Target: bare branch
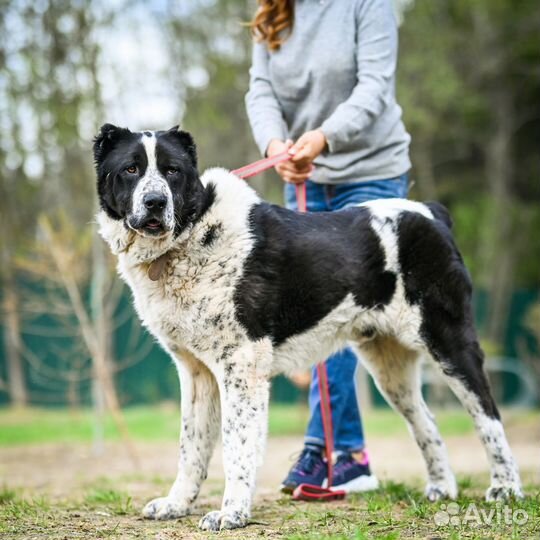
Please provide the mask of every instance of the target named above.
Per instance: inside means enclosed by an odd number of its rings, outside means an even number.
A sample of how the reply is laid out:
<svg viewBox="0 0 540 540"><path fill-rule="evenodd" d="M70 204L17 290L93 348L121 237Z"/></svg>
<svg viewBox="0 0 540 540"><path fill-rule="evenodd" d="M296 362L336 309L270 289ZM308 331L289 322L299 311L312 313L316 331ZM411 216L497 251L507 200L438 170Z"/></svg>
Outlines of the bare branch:
<svg viewBox="0 0 540 540"><path fill-rule="evenodd" d="M73 276L73 254L67 252L53 231L50 222L45 216L41 216L39 223L46 239L49 250L61 280L71 302L76 317L80 326L82 336L92 358L96 375L102 386L108 406L114 421L125 442L131 457L135 464L139 462L126 425L125 420L121 413L119 404L113 390L108 383L106 360L90 316L86 309L78 286Z"/></svg>

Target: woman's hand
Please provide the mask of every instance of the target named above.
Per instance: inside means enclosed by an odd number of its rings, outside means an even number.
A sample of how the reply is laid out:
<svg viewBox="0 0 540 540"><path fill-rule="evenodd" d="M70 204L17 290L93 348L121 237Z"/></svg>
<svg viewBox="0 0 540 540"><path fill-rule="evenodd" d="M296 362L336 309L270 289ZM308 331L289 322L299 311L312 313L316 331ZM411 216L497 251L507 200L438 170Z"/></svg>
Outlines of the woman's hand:
<svg viewBox="0 0 540 540"><path fill-rule="evenodd" d="M302 164L297 164L292 161L283 162L275 166L275 169L280 177L286 182L295 183L302 183L308 179L313 169L312 163ZM266 153L268 157L290 150L293 146L292 140L282 141L274 138L269 144Z"/></svg>
<svg viewBox="0 0 540 540"><path fill-rule="evenodd" d="M291 148L291 153L295 153L291 160L294 164L301 168L310 165L316 157L320 155L323 152L327 145L327 140L322 130L318 129L304 133Z"/></svg>

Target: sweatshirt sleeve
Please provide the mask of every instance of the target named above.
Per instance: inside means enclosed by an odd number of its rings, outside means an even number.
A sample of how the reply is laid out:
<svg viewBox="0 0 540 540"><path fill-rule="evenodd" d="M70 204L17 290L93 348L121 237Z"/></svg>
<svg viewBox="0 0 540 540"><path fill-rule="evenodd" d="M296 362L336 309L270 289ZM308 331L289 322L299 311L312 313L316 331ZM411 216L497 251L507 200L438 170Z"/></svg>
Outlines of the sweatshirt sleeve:
<svg viewBox="0 0 540 540"><path fill-rule="evenodd" d="M253 47L252 65L250 71L250 78L249 89L245 98L246 109L253 134L260 151L264 155L271 140L275 138L285 140L287 136L287 127L278 101L273 90L269 75L269 53L264 43L255 43Z"/></svg>
<svg viewBox="0 0 540 540"><path fill-rule="evenodd" d="M361 138L363 130L371 124L385 108L388 99L392 96L397 57L397 27L390 0L365 0L359 2L356 18L357 22L357 39L356 50L357 72L357 83L348 99L339 105L321 126L327 140L330 153L339 151L343 146Z"/></svg>

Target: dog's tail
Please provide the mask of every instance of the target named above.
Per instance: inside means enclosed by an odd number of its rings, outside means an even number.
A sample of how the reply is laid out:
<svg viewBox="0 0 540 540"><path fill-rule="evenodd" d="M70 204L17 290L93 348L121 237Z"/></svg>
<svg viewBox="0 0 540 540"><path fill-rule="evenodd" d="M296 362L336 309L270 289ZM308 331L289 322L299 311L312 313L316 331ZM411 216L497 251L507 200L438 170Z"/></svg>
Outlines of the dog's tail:
<svg viewBox="0 0 540 540"><path fill-rule="evenodd" d="M453 223L452 219L448 210L445 206L438 202L432 201L424 203L429 208L433 215L436 219L442 221L450 229L452 229Z"/></svg>

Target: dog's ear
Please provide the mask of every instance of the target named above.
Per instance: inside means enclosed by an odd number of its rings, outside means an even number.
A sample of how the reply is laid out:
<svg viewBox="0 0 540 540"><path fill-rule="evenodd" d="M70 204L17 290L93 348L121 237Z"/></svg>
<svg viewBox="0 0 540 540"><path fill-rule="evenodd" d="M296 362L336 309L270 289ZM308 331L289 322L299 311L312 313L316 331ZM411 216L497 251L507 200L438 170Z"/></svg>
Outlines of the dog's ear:
<svg viewBox="0 0 540 540"><path fill-rule="evenodd" d="M178 124L168 130L167 133L175 137L182 145L185 149L192 161L193 166L197 169L197 152L195 143L193 138L190 133L180 130Z"/></svg>
<svg viewBox="0 0 540 540"><path fill-rule="evenodd" d="M114 148L114 146L121 136L131 133L129 129L118 127L109 123L106 123L101 127L99 132L94 139L93 151L95 164L99 165L110 151Z"/></svg>

